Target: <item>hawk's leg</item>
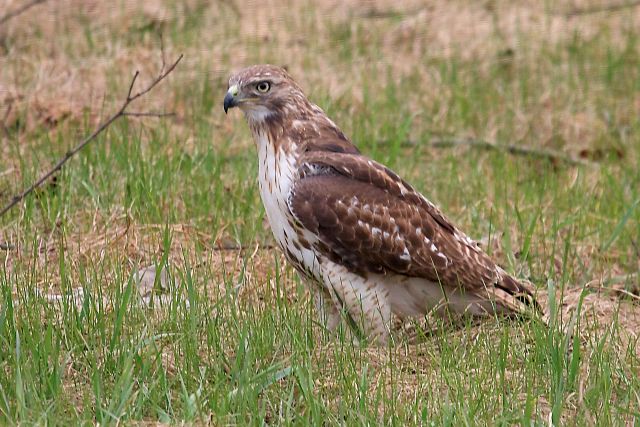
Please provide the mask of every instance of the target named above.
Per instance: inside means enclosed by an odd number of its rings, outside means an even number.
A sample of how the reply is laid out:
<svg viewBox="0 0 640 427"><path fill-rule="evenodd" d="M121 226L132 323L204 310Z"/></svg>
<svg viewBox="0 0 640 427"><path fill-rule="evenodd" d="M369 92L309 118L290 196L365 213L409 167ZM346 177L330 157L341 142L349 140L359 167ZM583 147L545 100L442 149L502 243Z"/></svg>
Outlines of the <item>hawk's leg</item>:
<svg viewBox="0 0 640 427"><path fill-rule="evenodd" d="M388 291L384 285L364 278L349 271L345 268L334 263L335 269L325 275L325 286L329 287L336 310L343 310L356 328L361 330L365 336L371 338L378 344L386 344L389 338L392 313L389 301Z"/></svg>
<svg viewBox="0 0 640 427"><path fill-rule="evenodd" d="M315 295L314 297L316 309L320 320L320 324L327 330L331 332L335 331L341 320L340 312L332 300L330 295L325 288L321 288L315 285Z"/></svg>

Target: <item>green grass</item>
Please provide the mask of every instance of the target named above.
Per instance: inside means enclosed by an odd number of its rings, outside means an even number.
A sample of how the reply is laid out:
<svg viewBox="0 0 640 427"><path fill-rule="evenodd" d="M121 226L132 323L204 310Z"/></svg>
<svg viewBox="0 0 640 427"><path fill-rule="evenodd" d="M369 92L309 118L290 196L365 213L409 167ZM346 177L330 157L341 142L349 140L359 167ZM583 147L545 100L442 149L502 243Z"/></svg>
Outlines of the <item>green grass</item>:
<svg viewBox="0 0 640 427"><path fill-rule="evenodd" d="M464 48L447 55L422 51L418 55L400 42L390 48L383 34L403 20L399 17L350 23L327 15L326 28L310 18L312 6L298 4L282 13L287 34L300 36L302 48L277 31L270 43L237 30L237 25L252 25L251 16L238 16L225 4L167 2L168 19L160 22L120 5L119 19L101 21L81 10L61 20L55 58L80 68L83 57L103 66L94 74L105 77L107 94L52 126L38 119L29 103L16 104L18 118L4 126L0 152L0 203L28 184L94 126L95 114L108 115L123 94L142 45L155 59L156 29L162 28L168 53L187 51L185 60L149 104L151 110L177 110L176 119L120 120L64 167L55 184L43 187L0 220L0 242L9 241L16 249L0 251L0 424L108 424L145 422L213 424L374 424L629 425L640 420L640 356L637 329L640 310L636 301L581 290L591 279L638 271L640 232L640 123L638 116L640 69L637 29L598 26L592 35L538 40L521 33L512 55L492 38L483 59L465 57ZM475 238L490 237L489 252L514 274L531 279L547 298L553 327L497 320L453 330L441 327L416 346L401 340L387 349L353 343L346 330L331 337L319 327L306 289L276 250L252 250L260 242L271 242L257 190L255 152L247 128L239 114L222 115L221 100L226 89L225 76L209 69L232 71L238 63L287 62L310 94L366 154L391 166L441 207L459 226ZM432 148L427 142L439 137L469 137L557 150L596 159L597 165L576 167L494 151ZM40 58L46 46L46 27L30 34L30 48L15 27L3 41L7 55L0 62L18 74L16 87L26 93L37 79L32 70L11 55ZM150 308L141 303L132 274L148 264L168 267L171 302ZM214 248L228 240L247 246L245 251L219 251ZM128 52L124 66L112 59L118 48ZM81 286L85 295L77 302L68 295ZM41 294L58 293L67 296L54 303ZM312 34L325 28L332 30L321 39ZM118 35L125 23L131 30L125 38ZM399 58L414 65L397 69ZM369 71L367 61L382 63ZM247 59L234 59L238 49Z"/></svg>

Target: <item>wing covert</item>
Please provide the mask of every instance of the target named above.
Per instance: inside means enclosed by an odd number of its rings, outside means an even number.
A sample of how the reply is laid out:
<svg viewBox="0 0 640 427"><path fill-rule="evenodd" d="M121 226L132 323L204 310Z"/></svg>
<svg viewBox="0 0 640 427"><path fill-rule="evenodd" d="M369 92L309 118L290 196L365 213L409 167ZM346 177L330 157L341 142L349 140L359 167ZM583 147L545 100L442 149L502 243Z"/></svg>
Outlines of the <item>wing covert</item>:
<svg viewBox="0 0 640 427"><path fill-rule="evenodd" d="M498 278L495 264L466 237L461 233L429 202L390 170L362 156L339 153L308 153L300 172L301 178L294 187L289 202L291 211L304 227L318 236L320 241L318 250L334 261L344 263L358 272L394 273L423 278L452 286L475 288L495 283Z"/></svg>

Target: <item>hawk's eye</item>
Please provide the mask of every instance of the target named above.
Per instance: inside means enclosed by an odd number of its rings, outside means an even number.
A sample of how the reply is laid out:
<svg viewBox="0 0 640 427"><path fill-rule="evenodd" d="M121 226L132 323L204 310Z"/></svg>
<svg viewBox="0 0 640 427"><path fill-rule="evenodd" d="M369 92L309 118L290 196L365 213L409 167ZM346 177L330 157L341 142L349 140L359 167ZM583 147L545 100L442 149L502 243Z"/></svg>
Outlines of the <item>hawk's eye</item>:
<svg viewBox="0 0 640 427"><path fill-rule="evenodd" d="M256 90L257 88L258 92L265 93L269 91L270 89L270 83L266 81L261 81L263 82L259 82L256 86Z"/></svg>

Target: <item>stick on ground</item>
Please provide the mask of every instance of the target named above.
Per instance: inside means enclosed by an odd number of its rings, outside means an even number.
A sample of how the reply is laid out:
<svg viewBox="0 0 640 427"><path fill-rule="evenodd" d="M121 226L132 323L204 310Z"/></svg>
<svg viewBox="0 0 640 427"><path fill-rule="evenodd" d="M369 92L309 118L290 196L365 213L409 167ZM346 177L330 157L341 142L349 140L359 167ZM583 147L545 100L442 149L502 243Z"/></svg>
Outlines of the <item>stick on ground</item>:
<svg viewBox="0 0 640 427"><path fill-rule="evenodd" d="M152 113L130 112L126 111L131 103L149 92L163 80L166 76L172 72L183 57L182 53L174 63L165 69L164 54L162 60L162 67L157 77L146 87L139 92L133 95L134 86L139 75L139 71L136 71L132 79L125 99L119 110L99 125L95 131L70 150L47 172L33 184L21 193L13 196L9 204L0 211L0 216L4 215L8 211L41 185L55 173L60 170L65 163L82 149L119 118L126 116L132 116L136 117L145 116L151 116L162 117L168 115L165 113Z"/></svg>
<svg viewBox="0 0 640 427"><path fill-rule="evenodd" d="M513 155L517 155L526 156L562 162L571 165L580 165L585 166L594 164L593 163L582 159L573 157L556 151L544 149L540 149L524 146L492 143L488 141L471 139L437 139L429 142L429 146L436 148L443 148L461 146L466 146L488 150L503 151Z"/></svg>

